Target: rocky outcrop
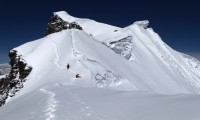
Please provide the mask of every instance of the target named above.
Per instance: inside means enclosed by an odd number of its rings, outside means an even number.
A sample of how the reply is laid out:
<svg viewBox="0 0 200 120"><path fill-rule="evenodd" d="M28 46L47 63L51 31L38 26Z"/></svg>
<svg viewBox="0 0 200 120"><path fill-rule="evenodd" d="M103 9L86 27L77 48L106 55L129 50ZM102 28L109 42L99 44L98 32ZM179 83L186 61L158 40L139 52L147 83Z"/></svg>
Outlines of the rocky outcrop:
<svg viewBox="0 0 200 120"><path fill-rule="evenodd" d="M107 43L102 43L104 44L108 47L111 48L114 52L127 59L127 60L131 60L133 59L132 56L133 45L132 40L132 36L127 36L129 37L126 37L122 39L115 41L114 41Z"/></svg>
<svg viewBox="0 0 200 120"><path fill-rule="evenodd" d="M118 85L122 82L123 78L122 77L113 73L112 71L106 70L104 74L97 73L95 76L96 83L97 87L103 88L101 87L116 86Z"/></svg>
<svg viewBox="0 0 200 120"><path fill-rule="evenodd" d="M79 23L73 22L69 23L69 22L62 20L59 16L55 15L52 17L51 18L47 26L46 33L45 31L45 36L46 36L53 33L59 32L63 30L70 29L74 29L83 30L81 26L79 25L77 24Z"/></svg>
<svg viewBox="0 0 200 120"><path fill-rule="evenodd" d="M10 50L9 56L11 61L10 60L11 70L8 76L7 74L6 77L1 79L0 82L0 106L4 105L6 100L10 95L10 97L14 96L16 92L20 90L23 86L23 82L27 81L26 80L26 77L29 75L32 70L32 67L28 66L25 60L22 59L20 55L18 55L16 50Z"/></svg>

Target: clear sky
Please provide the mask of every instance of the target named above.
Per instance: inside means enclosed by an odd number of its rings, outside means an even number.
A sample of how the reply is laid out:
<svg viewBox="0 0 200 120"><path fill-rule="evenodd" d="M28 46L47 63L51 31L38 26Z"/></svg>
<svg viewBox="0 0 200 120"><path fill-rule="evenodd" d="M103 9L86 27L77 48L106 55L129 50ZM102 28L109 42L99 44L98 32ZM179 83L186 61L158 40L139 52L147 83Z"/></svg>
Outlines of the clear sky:
<svg viewBox="0 0 200 120"><path fill-rule="evenodd" d="M165 42L173 48L181 52L198 53L200 52L200 8L198 0L182 0L178 1L174 0L161 0L157 1L145 0L91 0L36 0L31 1L29 0L24 1L22 0L18 0L12 1L6 0L6 2L0 1L0 63L7 62L9 61L7 55L10 48L16 47L26 42L34 40L40 38L44 36L44 32L47 24L54 11L66 11L73 16L77 17L81 17L93 19L97 21L109 24L116 26L123 27L127 26L138 20L146 20L146 19L150 21L150 25L161 37Z"/></svg>

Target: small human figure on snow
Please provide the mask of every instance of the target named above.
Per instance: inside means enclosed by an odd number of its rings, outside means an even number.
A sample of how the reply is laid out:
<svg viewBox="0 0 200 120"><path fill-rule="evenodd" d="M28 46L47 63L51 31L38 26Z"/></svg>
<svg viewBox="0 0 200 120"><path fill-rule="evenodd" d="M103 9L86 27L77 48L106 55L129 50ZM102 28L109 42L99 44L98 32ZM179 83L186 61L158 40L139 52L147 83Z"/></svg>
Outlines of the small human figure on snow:
<svg viewBox="0 0 200 120"><path fill-rule="evenodd" d="M71 68L70 67L69 62L67 65L67 69Z"/></svg>
<svg viewBox="0 0 200 120"><path fill-rule="evenodd" d="M76 74L76 78L80 78L82 77L78 74Z"/></svg>

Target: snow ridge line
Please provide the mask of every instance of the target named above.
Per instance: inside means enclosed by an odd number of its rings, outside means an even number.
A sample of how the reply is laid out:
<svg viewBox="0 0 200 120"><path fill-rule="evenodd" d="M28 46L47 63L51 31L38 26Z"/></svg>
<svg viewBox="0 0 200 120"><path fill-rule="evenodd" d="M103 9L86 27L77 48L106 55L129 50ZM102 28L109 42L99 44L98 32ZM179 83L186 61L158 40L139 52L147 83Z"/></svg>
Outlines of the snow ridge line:
<svg viewBox="0 0 200 120"><path fill-rule="evenodd" d="M76 55L78 55L83 59L87 60L87 57L84 55L83 55L75 50L75 43L74 34L72 30L71 34L72 44L72 50L74 57L78 58L76 57L79 57ZM91 75L90 80L91 81L94 77L94 73L90 70L89 69L89 68L80 60L77 61L82 64L85 68L89 70Z"/></svg>
<svg viewBox="0 0 200 120"><path fill-rule="evenodd" d="M81 58L89 61L92 62L96 63L102 66L106 69L108 68L100 62L89 58L85 55L83 55L75 50L75 43L74 39L73 35L74 36L72 31L71 35L72 41L73 53L74 57L77 57L77 55L81 56ZM84 63L80 62L80 60L78 60L79 62L83 64Z"/></svg>
<svg viewBox="0 0 200 120"><path fill-rule="evenodd" d="M82 55L78 52L75 50L75 41L73 40L75 40L73 36L73 31L72 30L70 35L71 35L72 49L72 53L75 58L77 58L77 61L81 63L83 62L80 62L80 59L79 61L78 56L82 58L84 56ZM73 70L72 72L75 74L76 74Z"/></svg>
<svg viewBox="0 0 200 120"><path fill-rule="evenodd" d="M199 93L199 89L196 88L195 84L196 84L192 78L190 76L189 78L188 72L189 72L191 76L191 70L188 69L186 65L186 69L183 69L180 64L179 64L175 61L174 60L174 56L173 58L174 53L172 53L166 45L165 43L159 43L161 42L157 41L157 38L160 39L158 38L162 39L157 35L156 36L156 41L151 35L147 34L150 39L155 46L160 52L160 53L163 57L164 61L177 71L182 77L188 79L186 80L190 80L185 82L188 83L188 86L195 89L192 89L197 93ZM169 53L166 52L161 46L161 45L165 45L163 46L167 48L166 49L172 54L172 57L170 57Z"/></svg>
<svg viewBox="0 0 200 120"><path fill-rule="evenodd" d="M57 67L62 69L66 69L66 67L61 65L58 63L60 57L59 54L58 50L59 52L58 47L58 46L56 42L51 38L51 40L53 44L55 51L56 56L55 63ZM70 69L70 71L74 74L76 74L76 72L75 72ZM73 51L74 51L74 50L73 49Z"/></svg>
<svg viewBox="0 0 200 120"><path fill-rule="evenodd" d="M53 42L53 48L54 46L56 56L55 63L58 68L64 69L66 68L60 65L59 64L58 62L60 57L59 54L57 44L51 37L52 44Z"/></svg>
<svg viewBox="0 0 200 120"><path fill-rule="evenodd" d="M55 61L54 61L57 67L61 69L66 69L66 67L61 65L58 63L59 61L60 56L59 55L58 45L57 44L55 40L54 42L54 40L51 36L51 41L53 44L53 45L55 52L56 56ZM73 38L71 35L72 43L72 48L74 57L76 57L74 51L75 53L74 47ZM71 73L75 75L77 73L71 69L69 69ZM73 80L74 80L73 78L70 82L71 85Z"/></svg>
<svg viewBox="0 0 200 120"><path fill-rule="evenodd" d="M81 56L81 54L77 52L76 53L75 47L75 43L73 35L73 31L71 31L71 35L72 43L72 52L74 57L77 57L77 55Z"/></svg>
<svg viewBox="0 0 200 120"><path fill-rule="evenodd" d="M115 72L111 71L107 66L96 60L89 58L85 55L80 53L81 52L76 51L75 46L75 41L73 31L71 31L72 46L72 50L74 57L79 58L79 57L84 60L92 62L98 64L104 68L105 69L109 71L110 71L115 74ZM90 70L91 75L90 79L91 81L94 77L95 79L95 73L92 72L89 68L90 67L87 67L84 63L83 61L82 63L82 61L78 59L79 63L81 63L85 68ZM125 77L120 76L123 78Z"/></svg>
<svg viewBox="0 0 200 120"><path fill-rule="evenodd" d="M55 93L51 92L52 91L47 90L44 88L43 88L39 90L41 91L41 92L48 95L49 97L48 98L47 105L47 109L45 109L46 114L44 115L47 117L46 120L53 120L55 117L55 113L58 101L55 99Z"/></svg>

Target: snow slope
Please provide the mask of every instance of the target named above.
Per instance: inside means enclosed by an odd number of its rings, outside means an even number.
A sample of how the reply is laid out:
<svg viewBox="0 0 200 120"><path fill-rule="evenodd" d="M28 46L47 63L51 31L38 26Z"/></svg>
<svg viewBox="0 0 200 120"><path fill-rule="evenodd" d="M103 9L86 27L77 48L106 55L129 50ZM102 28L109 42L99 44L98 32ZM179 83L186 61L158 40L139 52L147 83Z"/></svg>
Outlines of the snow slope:
<svg viewBox="0 0 200 120"><path fill-rule="evenodd" d="M71 29L51 34L43 38L22 45L13 49L33 68L26 81L23 88L14 97L7 100L7 104L0 109L0 115L3 120L18 119L24 120L28 119L33 120L49 120L53 119L58 120L63 120L67 119L72 120L82 119L87 120L137 120L180 120L196 120L200 118L198 108L200 99L198 94L200 89L200 68L199 61L187 55L177 52L164 43L161 39L158 34L154 32L152 28L147 28L148 21L140 21L124 28L120 28L101 23L88 19L76 18L71 16L63 11L54 13L65 21L78 23L84 30ZM71 67L69 70L65 67L69 63ZM75 78L76 74L80 74L81 78ZM22 106L24 108L19 110Z"/></svg>
<svg viewBox="0 0 200 120"><path fill-rule="evenodd" d="M60 85L58 84L56 85L45 86L44 88L33 91L26 95L20 97L3 106L0 110L1 119L4 120L20 119L21 120L95 120L158 120L199 120L200 116L199 112L200 102L200 95L178 95L174 96L153 94L149 94L142 92L121 92L109 89L89 88L84 88L67 85Z"/></svg>

